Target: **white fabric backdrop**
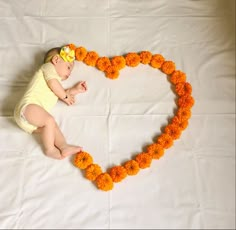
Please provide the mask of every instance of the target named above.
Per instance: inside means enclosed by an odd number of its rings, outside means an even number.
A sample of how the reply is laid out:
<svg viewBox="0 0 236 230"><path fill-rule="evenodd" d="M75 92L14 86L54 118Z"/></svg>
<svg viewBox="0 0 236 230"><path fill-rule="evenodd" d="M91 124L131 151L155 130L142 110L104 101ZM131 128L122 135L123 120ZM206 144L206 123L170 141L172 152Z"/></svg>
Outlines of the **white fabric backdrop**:
<svg viewBox="0 0 236 230"><path fill-rule="evenodd" d="M60 0L37 0L8 1L0 0L0 168L0 229L44 229L48 228L67 229L73 228L82 229L95 228L108 229L121 228L216 229L235 229L235 21L235 1L209 0L192 1L182 0L173 1L159 0ZM150 168L143 170L135 177L129 177L116 185L112 191L104 192L85 179L81 171L73 166L70 158L58 162L44 156L38 139L25 133L16 126L12 117L14 106L24 91L32 75L41 65L45 51L52 47L72 43L98 52L100 56L122 55L128 52L138 52L144 50L162 54L166 59L174 61L177 68L186 73L187 79L192 85L195 102L188 128L184 131L181 137L161 160L153 162ZM148 66L140 65L135 68L126 68L122 70L119 79L112 81L104 77L103 73L78 61L71 77L64 85L69 86L80 80L87 80L89 91L78 96L76 104L70 108L59 102L52 111L69 142L80 145L93 156L95 162L101 165L104 171L113 165L120 164L140 152L146 145L150 144L161 131L160 127L166 124L168 117L173 115L174 104L174 95L164 74Z"/></svg>

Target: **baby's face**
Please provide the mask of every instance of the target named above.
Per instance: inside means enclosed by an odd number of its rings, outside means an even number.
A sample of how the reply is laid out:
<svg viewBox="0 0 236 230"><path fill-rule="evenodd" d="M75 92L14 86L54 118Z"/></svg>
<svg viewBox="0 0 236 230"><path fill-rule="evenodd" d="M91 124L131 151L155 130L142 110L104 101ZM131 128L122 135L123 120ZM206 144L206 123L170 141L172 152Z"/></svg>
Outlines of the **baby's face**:
<svg viewBox="0 0 236 230"><path fill-rule="evenodd" d="M58 62L54 64L55 66L55 68L58 74L61 78L62 80L66 80L70 75L72 71L74 66L74 62L65 62L60 56Z"/></svg>

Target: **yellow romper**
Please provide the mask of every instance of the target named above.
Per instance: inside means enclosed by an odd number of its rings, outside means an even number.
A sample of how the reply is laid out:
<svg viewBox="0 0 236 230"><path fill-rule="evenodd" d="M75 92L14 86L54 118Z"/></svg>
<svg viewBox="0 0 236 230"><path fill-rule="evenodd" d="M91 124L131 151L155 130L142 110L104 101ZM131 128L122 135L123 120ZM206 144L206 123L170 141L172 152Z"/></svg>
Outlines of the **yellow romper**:
<svg viewBox="0 0 236 230"><path fill-rule="evenodd" d="M26 106L30 104L34 104L38 105L42 107L47 111L49 112L52 107L57 103L58 99L58 97L53 93L49 87L48 88L47 81L48 81L52 79L56 79L60 82L61 82L61 78L60 77L57 73L54 66L51 62L44 64L43 64L39 70L35 73L32 79L27 88L27 89L19 103L16 106L14 112L14 117L16 122L20 128L29 133L31 133L38 128L28 123L24 116L24 110Z"/></svg>

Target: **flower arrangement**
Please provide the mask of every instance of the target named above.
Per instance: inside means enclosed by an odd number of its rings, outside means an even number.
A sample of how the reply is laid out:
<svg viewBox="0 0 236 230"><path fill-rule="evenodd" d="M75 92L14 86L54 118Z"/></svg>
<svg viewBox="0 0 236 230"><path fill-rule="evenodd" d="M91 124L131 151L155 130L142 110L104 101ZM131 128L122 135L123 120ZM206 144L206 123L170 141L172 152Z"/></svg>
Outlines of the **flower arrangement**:
<svg viewBox="0 0 236 230"><path fill-rule="evenodd" d="M107 172L103 172L101 168L98 164L93 163L93 158L89 153L85 152L76 153L74 160L74 165L79 168L85 171L85 176L89 181L94 181L99 190L108 191L113 189L115 183L121 182L123 180L128 176L132 176L137 175L140 170L143 169L149 168L153 160L158 160L163 156L165 151L171 147L177 139L179 139L182 133L188 126L188 122L191 117L191 109L195 102L192 96L192 87L190 83L186 82L186 73L176 69L175 63L171 61L166 61L164 57L160 54L153 54L148 51L141 51L139 54L134 52L129 53L123 56L116 56L111 58L105 57L101 57L94 51L89 52L83 47L76 48L76 45L70 44L71 49L75 50L75 59L78 61L82 61L87 65L95 67L104 73L106 77L113 80L119 78L119 71L126 66L135 67L140 64L149 65L154 68L159 69L166 74L173 86L177 97L177 109L174 115L170 120L169 124L164 127L163 131L157 138L155 142L147 146L145 152L138 153L134 158L123 163L123 165L117 165L113 167Z"/></svg>

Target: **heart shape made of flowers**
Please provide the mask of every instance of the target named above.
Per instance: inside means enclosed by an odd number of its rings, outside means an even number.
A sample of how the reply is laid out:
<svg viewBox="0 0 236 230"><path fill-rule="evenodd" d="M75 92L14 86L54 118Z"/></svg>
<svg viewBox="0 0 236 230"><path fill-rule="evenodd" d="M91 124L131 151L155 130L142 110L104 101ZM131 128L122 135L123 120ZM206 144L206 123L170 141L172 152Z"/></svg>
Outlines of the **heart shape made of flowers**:
<svg viewBox="0 0 236 230"><path fill-rule="evenodd" d="M101 71L103 71L106 77L110 79L117 79L119 76L119 71L127 66L131 67L135 67L140 64L148 65L153 68L158 69L167 75L169 81L173 84L175 93L177 97L177 109L170 121L164 128L162 133L157 137L155 142L147 146L145 151L137 154L134 158L127 161L121 165L117 165L104 172L102 170L101 166L93 162L93 158L92 155L85 151L76 153L73 161L74 165L84 171L84 174L87 179L94 182L100 190L106 191L113 190L114 184L120 182L128 176L132 176L137 175L140 170L150 167L152 160L159 160L164 154L165 150L169 148L173 145L174 141L180 138L182 131L186 129L188 125L188 121L191 116L191 109L194 104L194 99L192 96L192 87L190 83L186 81L186 74L180 70L176 70L175 62L166 59L160 54L153 54L149 51L142 51L138 53L134 52L130 52L125 55L110 57L100 57L96 51L88 51L82 46L77 47L73 44L69 44L70 49L75 50L75 60L82 61L89 66L94 67Z"/></svg>

